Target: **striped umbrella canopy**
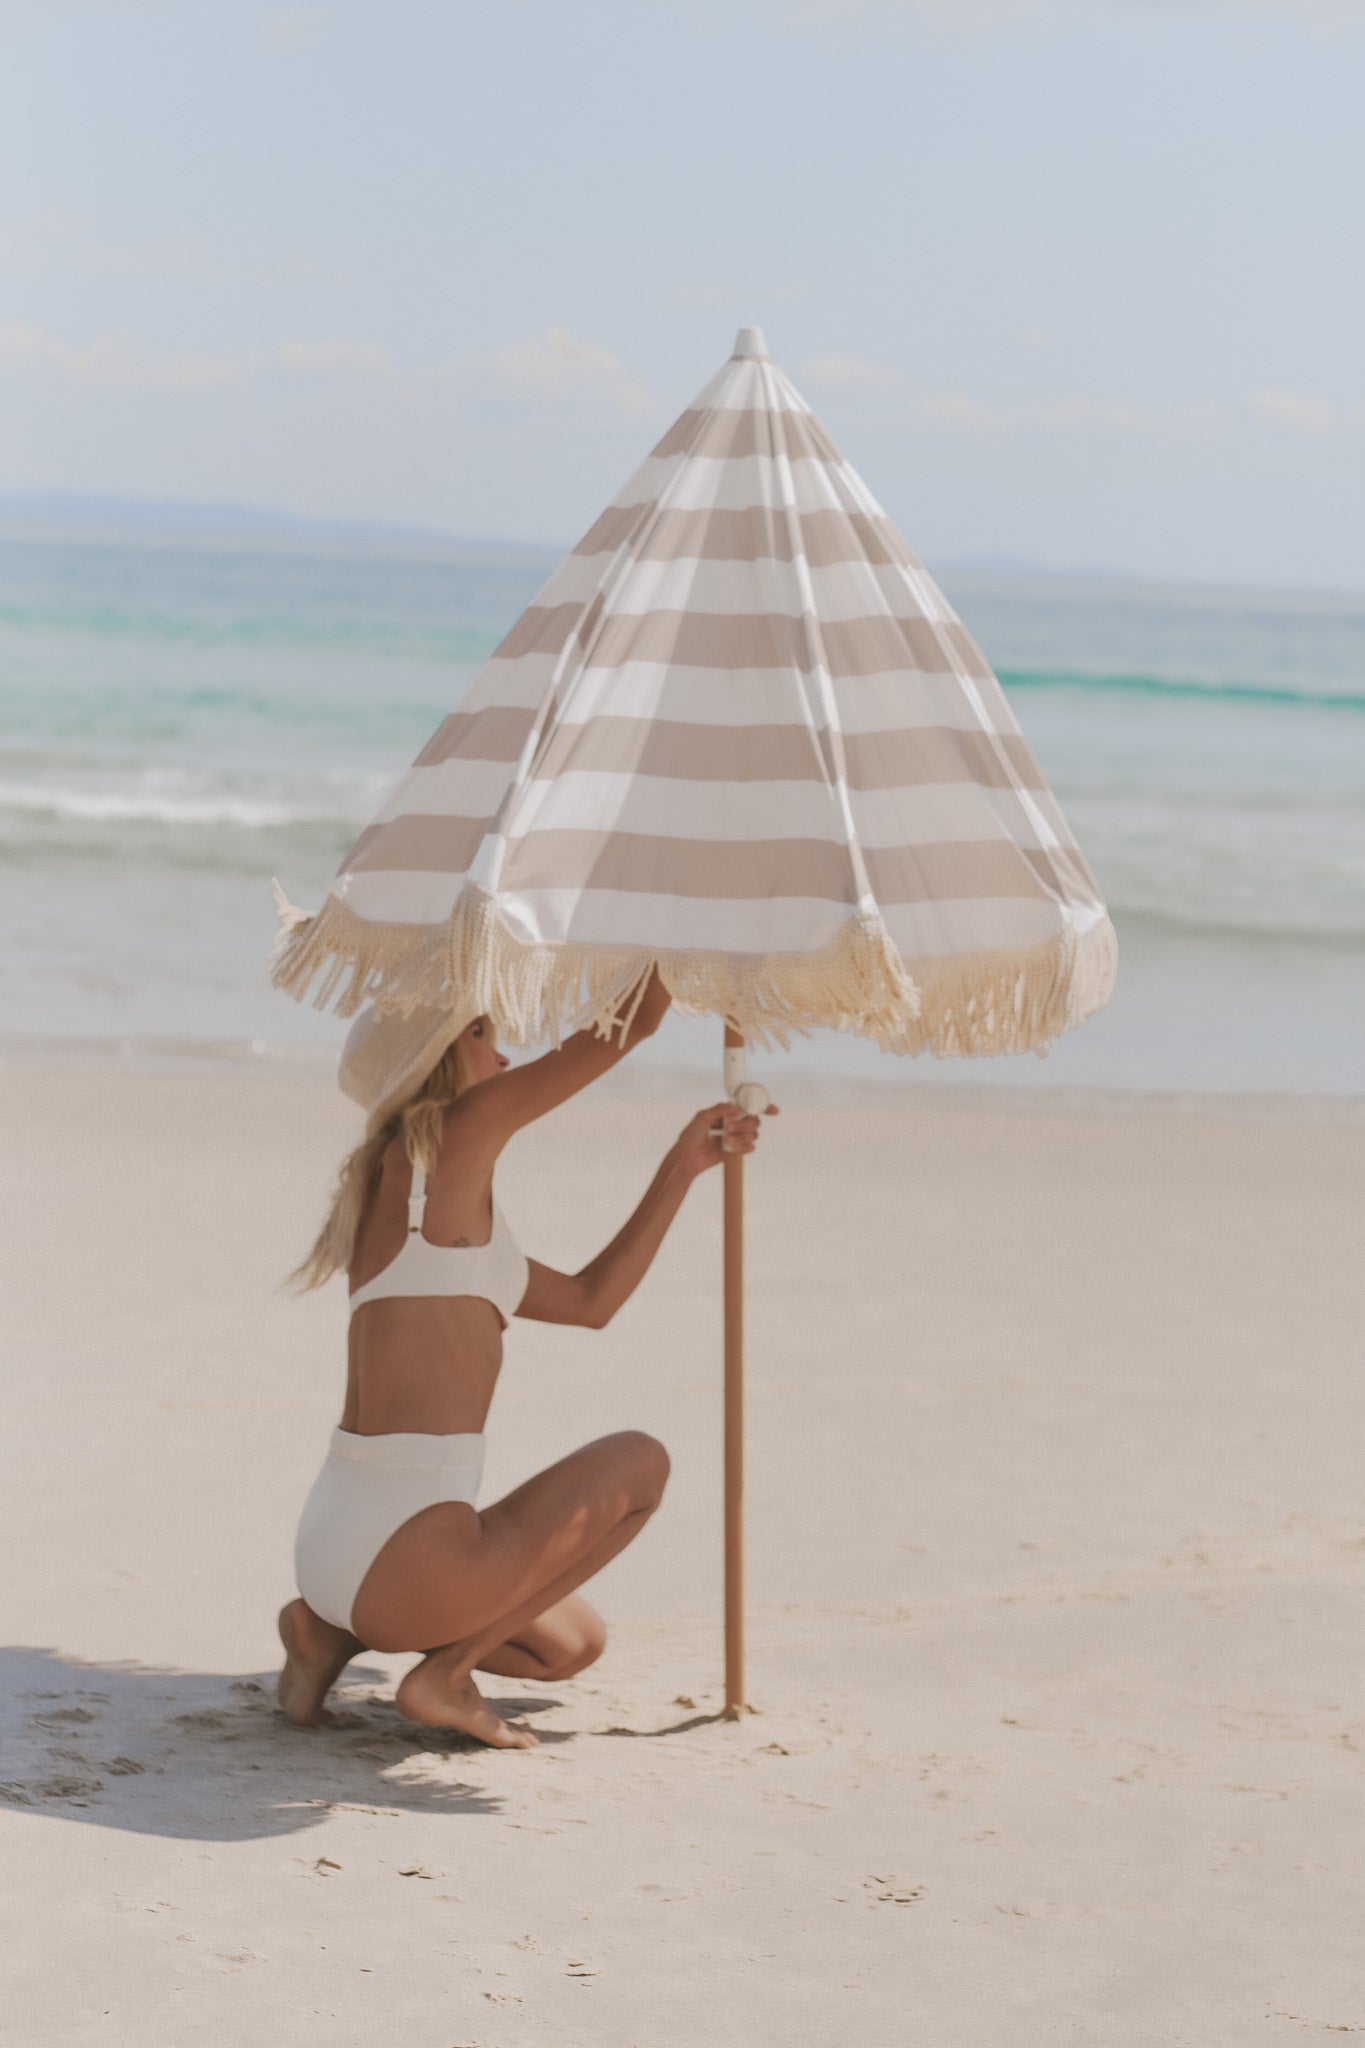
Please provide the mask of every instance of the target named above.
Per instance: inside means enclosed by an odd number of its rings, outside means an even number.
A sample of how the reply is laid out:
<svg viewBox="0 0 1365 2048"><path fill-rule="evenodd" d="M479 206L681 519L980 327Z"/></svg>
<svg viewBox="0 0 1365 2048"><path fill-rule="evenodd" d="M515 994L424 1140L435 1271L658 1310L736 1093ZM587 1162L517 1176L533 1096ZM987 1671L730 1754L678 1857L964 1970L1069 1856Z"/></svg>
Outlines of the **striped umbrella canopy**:
<svg viewBox="0 0 1365 2048"><path fill-rule="evenodd" d="M402 1011L433 1003L477 1004L514 1045L609 1021L655 962L680 1009L723 1016L749 1042L783 1044L816 1026L856 1031L895 1053L974 1054L1041 1049L1108 1000L1116 942L1099 890L979 646L751 327L723 368L674 424L518 620L350 850L315 917L288 910L273 978L281 988L349 1015L368 997Z"/></svg>

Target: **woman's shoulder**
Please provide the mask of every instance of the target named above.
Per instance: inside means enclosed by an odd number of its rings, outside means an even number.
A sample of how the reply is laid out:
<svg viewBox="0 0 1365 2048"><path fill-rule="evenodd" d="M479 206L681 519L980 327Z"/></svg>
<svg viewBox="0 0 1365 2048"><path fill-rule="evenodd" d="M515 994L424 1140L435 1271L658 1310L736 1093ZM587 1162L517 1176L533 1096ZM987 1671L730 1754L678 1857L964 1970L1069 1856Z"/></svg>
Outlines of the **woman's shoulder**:
<svg viewBox="0 0 1365 2048"><path fill-rule="evenodd" d="M471 1171L477 1175L487 1176L512 1131L503 1127L505 1120L499 1117L499 1078L476 1083L442 1109L437 1170L443 1172Z"/></svg>
<svg viewBox="0 0 1365 2048"><path fill-rule="evenodd" d="M466 1184L487 1186L500 1149L496 1138L477 1117L470 1117L463 1098L443 1109L436 1155L427 1175L428 1183L446 1188L457 1188Z"/></svg>

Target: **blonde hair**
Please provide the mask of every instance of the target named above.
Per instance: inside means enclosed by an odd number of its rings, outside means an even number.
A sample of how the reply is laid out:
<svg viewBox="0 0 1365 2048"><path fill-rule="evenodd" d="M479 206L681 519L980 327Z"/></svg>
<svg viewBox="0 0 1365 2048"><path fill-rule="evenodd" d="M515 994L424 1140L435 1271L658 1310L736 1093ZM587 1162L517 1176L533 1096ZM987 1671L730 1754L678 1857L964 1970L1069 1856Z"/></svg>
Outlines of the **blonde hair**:
<svg viewBox="0 0 1365 2048"><path fill-rule="evenodd" d="M299 1293L322 1286L332 1275L349 1267L363 1216L378 1180L383 1155L396 1136L401 1138L409 1161L429 1175L434 1170L440 1151L445 1111L471 1083L461 1039L454 1040L413 1096L372 1128L342 1163L329 1209L312 1249L287 1278ZM491 1028L486 1018L480 1020L486 1033Z"/></svg>

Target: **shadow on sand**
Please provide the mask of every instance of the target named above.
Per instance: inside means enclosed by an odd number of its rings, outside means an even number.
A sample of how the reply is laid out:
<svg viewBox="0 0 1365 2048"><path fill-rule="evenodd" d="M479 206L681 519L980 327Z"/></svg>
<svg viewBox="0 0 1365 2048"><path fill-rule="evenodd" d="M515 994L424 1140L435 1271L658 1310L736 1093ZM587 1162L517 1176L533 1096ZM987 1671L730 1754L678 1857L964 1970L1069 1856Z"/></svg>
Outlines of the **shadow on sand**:
<svg viewBox="0 0 1365 2048"><path fill-rule="evenodd" d="M274 1673L257 1677L163 1671L130 1664L89 1664L39 1648L0 1648L0 1799L13 1810L41 1812L83 1823L175 1839L234 1841L294 1834L320 1824L331 1810L496 1815L503 1801L462 1776L492 1753L453 1734L416 1729L396 1716L381 1669L358 1662L332 1696L336 1725L303 1731L286 1725L274 1702ZM492 1700L502 1713L528 1717L560 1704L545 1696ZM572 1739L561 1732L544 1730L543 1743Z"/></svg>
<svg viewBox="0 0 1365 2048"><path fill-rule="evenodd" d="M697 1728L718 1725L734 1720L736 1716L725 1710L695 1713L685 1719L658 1728L638 1729L616 1724L593 1732L601 1736L652 1739L687 1733Z"/></svg>

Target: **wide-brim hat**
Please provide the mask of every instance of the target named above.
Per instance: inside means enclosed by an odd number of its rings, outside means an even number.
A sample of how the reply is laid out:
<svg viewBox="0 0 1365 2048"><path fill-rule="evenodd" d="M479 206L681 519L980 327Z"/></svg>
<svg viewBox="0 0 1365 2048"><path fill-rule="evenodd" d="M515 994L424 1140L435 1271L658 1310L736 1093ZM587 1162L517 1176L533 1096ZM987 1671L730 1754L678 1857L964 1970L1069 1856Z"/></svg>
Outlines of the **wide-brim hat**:
<svg viewBox="0 0 1365 2048"><path fill-rule="evenodd" d="M366 1110L371 1126L382 1120L409 1100L420 1088L451 1044L480 1013L475 1009L419 1008L408 1016L379 1012L371 1003L356 1017L343 1047L337 1079L342 1090Z"/></svg>

